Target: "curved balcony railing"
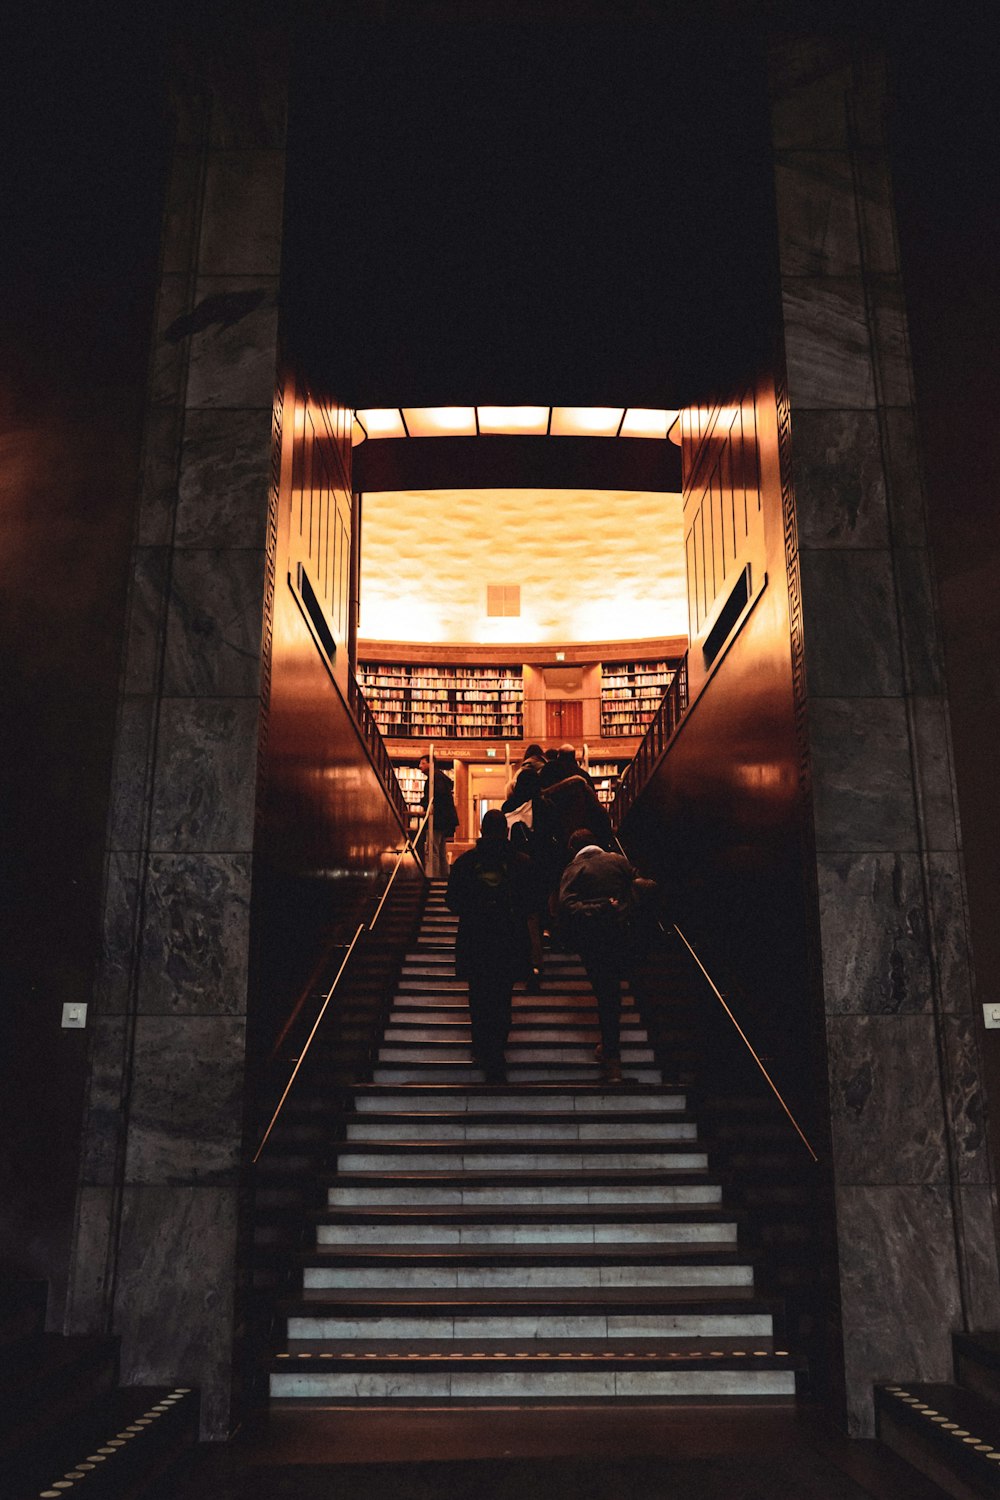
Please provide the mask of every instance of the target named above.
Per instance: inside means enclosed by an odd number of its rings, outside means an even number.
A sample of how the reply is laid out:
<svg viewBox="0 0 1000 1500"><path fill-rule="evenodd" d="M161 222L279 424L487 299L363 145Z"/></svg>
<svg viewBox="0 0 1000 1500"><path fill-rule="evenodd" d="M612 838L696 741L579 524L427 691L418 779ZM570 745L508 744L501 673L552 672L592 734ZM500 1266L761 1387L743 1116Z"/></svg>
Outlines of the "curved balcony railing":
<svg viewBox="0 0 1000 1500"><path fill-rule="evenodd" d="M647 782L681 722L688 707L688 656L684 655L632 761L624 772L610 811L613 826L617 829Z"/></svg>
<svg viewBox="0 0 1000 1500"><path fill-rule="evenodd" d="M394 767L371 709L353 672L348 668L348 700L351 711L366 743L371 760L396 811L404 831L409 827L409 810Z"/></svg>

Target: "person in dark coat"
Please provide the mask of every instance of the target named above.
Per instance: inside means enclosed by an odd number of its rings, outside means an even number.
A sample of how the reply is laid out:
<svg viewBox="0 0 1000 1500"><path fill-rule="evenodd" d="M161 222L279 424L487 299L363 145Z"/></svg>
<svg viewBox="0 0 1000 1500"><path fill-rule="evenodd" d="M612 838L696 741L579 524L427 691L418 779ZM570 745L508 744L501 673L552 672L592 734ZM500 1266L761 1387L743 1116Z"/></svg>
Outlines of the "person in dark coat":
<svg viewBox="0 0 1000 1500"><path fill-rule="evenodd" d="M541 747L536 744L531 744L526 749L516 776L509 789L506 799L500 807L505 814L514 812L528 802L532 803L540 788L539 781L541 773L546 764Z"/></svg>
<svg viewBox="0 0 1000 1500"><path fill-rule="evenodd" d="M468 982L473 1059L483 1069L487 1083L501 1083L506 1079L504 1054L512 1018L512 990L516 981L526 976L531 966L526 917L530 901L530 861L508 844L506 816L496 808L483 815L481 836L474 848L461 855L452 866L445 903L460 918L456 944L456 974Z"/></svg>
<svg viewBox="0 0 1000 1500"><path fill-rule="evenodd" d="M454 786L451 779L437 761L435 761L434 776L433 841L427 864L427 875L433 879L445 879L448 874L447 844L458 827L459 819L454 800ZM421 798L421 808L426 811L429 804L429 757L424 755L419 762L419 768L427 778Z"/></svg>
<svg viewBox="0 0 1000 1500"><path fill-rule="evenodd" d="M559 889L559 914L563 928L582 960L596 998L601 1038L599 1053L603 1081L621 1083L620 1036L621 986L628 960L631 912L635 901L649 901L656 888L654 882L642 878L623 854L609 852L595 842L589 829L575 830L569 841L570 861L564 870Z"/></svg>

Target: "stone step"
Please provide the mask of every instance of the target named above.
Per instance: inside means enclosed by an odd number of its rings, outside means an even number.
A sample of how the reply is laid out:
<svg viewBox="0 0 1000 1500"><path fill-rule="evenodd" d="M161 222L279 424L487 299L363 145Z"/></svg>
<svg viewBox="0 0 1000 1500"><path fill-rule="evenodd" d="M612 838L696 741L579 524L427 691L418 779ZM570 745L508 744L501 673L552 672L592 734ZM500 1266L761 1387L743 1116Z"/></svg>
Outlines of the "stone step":
<svg viewBox="0 0 1000 1500"><path fill-rule="evenodd" d="M567 1339L715 1337L745 1338L774 1335L771 1305L746 1289L728 1287L602 1288L524 1289L379 1289L377 1295L363 1289L305 1291L285 1305L288 1339L403 1339L444 1338Z"/></svg>
<svg viewBox="0 0 1000 1500"><path fill-rule="evenodd" d="M394 1085L409 1083L473 1083L482 1081L482 1071L474 1066L460 1063L442 1064L397 1062L381 1064L373 1069L373 1082ZM515 1083L558 1082L593 1082L599 1072L597 1064L592 1060L587 1064L561 1061L507 1065L508 1081ZM661 1081L658 1068L642 1065L625 1065L627 1082L655 1083Z"/></svg>
<svg viewBox="0 0 1000 1500"><path fill-rule="evenodd" d="M703 1171L708 1169L708 1154L691 1142L661 1140L646 1138L617 1145L603 1141L550 1141L542 1145L515 1140L443 1140L343 1142L336 1147L338 1172L409 1172L450 1171L522 1173L544 1172L565 1174L665 1169L670 1170Z"/></svg>
<svg viewBox="0 0 1000 1500"><path fill-rule="evenodd" d="M380 1288L544 1288L562 1290L568 1288L715 1286L753 1286L752 1268L733 1245L706 1242L702 1245L644 1246L628 1256L620 1250L610 1255L607 1246L554 1250L537 1247L486 1246L473 1251L466 1247L446 1250L411 1247L383 1247L359 1252L356 1248L320 1246L303 1253L303 1284L306 1289L357 1287Z"/></svg>
<svg viewBox="0 0 1000 1500"><path fill-rule="evenodd" d="M386 1044L422 1043L458 1045L467 1049L471 1040L471 1023L467 1021L441 1022L403 1021L391 1016L383 1036ZM595 1013L592 1025L569 1025L547 1026L530 1023L514 1015L507 1048L548 1043L589 1047L591 1053L601 1037ZM649 1049L646 1029L634 1024L621 1027L621 1044Z"/></svg>
<svg viewBox="0 0 1000 1500"><path fill-rule="evenodd" d="M772 1340L709 1340L711 1347L694 1347L686 1340L657 1341L634 1339L594 1344L578 1351L538 1340L522 1346L498 1347L489 1340L453 1342L451 1346L425 1341L394 1356L380 1343L331 1352L303 1341L290 1342L272 1361L269 1381L273 1400L335 1400L341 1405L441 1400L451 1403L562 1400L588 1401L699 1400L726 1397L790 1401L795 1391L795 1365L787 1351L775 1351Z"/></svg>
<svg viewBox="0 0 1000 1500"><path fill-rule="evenodd" d="M443 1113L427 1111L352 1114L342 1117L348 1140L411 1140L416 1138L482 1140L494 1139L499 1133L512 1140L560 1140L603 1141L628 1140L653 1134L661 1140L695 1140L698 1134L694 1120L674 1112L609 1113L588 1115L572 1113L542 1117L512 1119L509 1113Z"/></svg>
<svg viewBox="0 0 1000 1500"><path fill-rule="evenodd" d="M451 1062L472 1063L471 1046L460 1042L402 1042L388 1041L378 1049L379 1063L398 1062L412 1063L423 1062L434 1065ZM532 1043L510 1040L505 1050L508 1067L520 1063L563 1062L579 1064L594 1062L594 1044L589 1040L578 1043L557 1041ZM624 1044L621 1049L622 1066L629 1062L650 1063L654 1061L652 1050L647 1046Z"/></svg>
<svg viewBox="0 0 1000 1500"><path fill-rule="evenodd" d="M721 1204L721 1186L707 1180L702 1172L649 1172L621 1171L613 1173L581 1172L566 1178L557 1173L409 1173L404 1176L381 1173L341 1173L328 1189L327 1206L393 1206L416 1207L426 1205L474 1206L528 1204L550 1205Z"/></svg>
<svg viewBox="0 0 1000 1500"><path fill-rule="evenodd" d="M421 1206L328 1209L317 1216L316 1235L319 1245L382 1246L415 1244L459 1247L495 1246L508 1250L519 1246L582 1249L598 1245L606 1255L612 1246L619 1255L623 1246L646 1249L651 1246L723 1243L736 1246L737 1219L718 1205L708 1204L604 1206L587 1204L586 1208L550 1205L501 1207Z"/></svg>
<svg viewBox="0 0 1000 1500"><path fill-rule="evenodd" d="M357 1085L353 1091L355 1109L360 1112L403 1111L446 1111L454 1113L497 1112L514 1113L527 1118L540 1114L603 1113L656 1113L669 1110L685 1111L686 1095L679 1091L669 1092L654 1083L629 1084L612 1088L592 1082L562 1085L542 1081L518 1086L516 1090L500 1085L486 1085L478 1080L471 1086L458 1083L414 1084L403 1090L379 1083Z"/></svg>
<svg viewBox="0 0 1000 1500"><path fill-rule="evenodd" d="M1000 1409L991 1400L951 1384L908 1383L904 1385L877 1385L874 1390L877 1437L900 1457L952 1496L996 1496L1000 1491Z"/></svg>

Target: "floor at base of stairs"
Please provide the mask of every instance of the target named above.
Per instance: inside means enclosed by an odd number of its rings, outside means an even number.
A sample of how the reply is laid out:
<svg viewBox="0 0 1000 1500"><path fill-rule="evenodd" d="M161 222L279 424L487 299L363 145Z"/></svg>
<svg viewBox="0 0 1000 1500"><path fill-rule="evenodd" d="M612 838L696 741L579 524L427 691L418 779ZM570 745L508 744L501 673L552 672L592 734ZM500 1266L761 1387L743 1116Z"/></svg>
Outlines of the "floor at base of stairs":
<svg viewBox="0 0 1000 1500"><path fill-rule="evenodd" d="M655 1500L674 1494L688 1500L941 1500L942 1492L877 1443L848 1440L831 1431L809 1407L692 1407L660 1408L501 1408L458 1411L452 1409L279 1411L226 1445L199 1449L184 1482L174 1482L170 1500L328 1500L331 1494L352 1500L527 1500Z"/></svg>

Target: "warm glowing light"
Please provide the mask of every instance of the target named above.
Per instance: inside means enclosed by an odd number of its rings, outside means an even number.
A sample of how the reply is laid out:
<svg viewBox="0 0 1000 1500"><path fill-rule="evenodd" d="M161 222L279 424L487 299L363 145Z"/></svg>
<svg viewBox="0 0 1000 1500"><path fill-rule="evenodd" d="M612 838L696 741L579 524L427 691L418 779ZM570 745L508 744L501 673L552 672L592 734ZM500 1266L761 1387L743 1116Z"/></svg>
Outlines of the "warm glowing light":
<svg viewBox="0 0 1000 1500"><path fill-rule="evenodd" d="M553 407L550 432L555 435L616 436L625 408L590 407Z"/></svg>
<svg viewBox="0 0 1000 1500"><path fill-rule="evenodd" d="M476 436L476 418L475 407L454 407L404 408L403 412L407 430L412 437Z"/></svg>
<svg viewBox="0 0 1000 1500"><path fill-rule="evenodd" d="M370 438L383 438L406 437L406 431L398 408L385 408L383 409L366 409L357 411L357 417Z"/></svg>
<svg viewBox="0 0 1000 1500"><path fill-rule="evenodd" d="M487 406L478 407L480 433L504 433L526 435L546 435L550 408L546 406Z"/></svg>
<svg viewBox="0 0 1000 1500"><path fill-rule="evenodd" d="M665 438L668 429L676 419L678 412L662 409L628 408L621 426L620 435L624 437Z"/></svg>
<svg viewBox="0 0 1000 1500"><path fill-rule="evenodd" d="M352 446L358 446L366 440L367 435L364 429L356 418L352 422Z"/></svg>
<svg viewBox="0 0 1000 1500"><path fill-rule="evenodd" d="M561 650L566 642L654 638L687 633L687 601L682 498L678 494L574 489L507 488L366 493L362 543L361 636L373 641L484 642L550 642ZM499 577L517 579L521 590L521 616L486 616L486 588ZM545 546L539 547L539 520L544 517Z"/></svg>
<svg viewBox="0 0 1000 1500"><path fill-rule="evenodd" d="M682 414L678 412L675 416L673 423L668 429L667 436L672 443L679 448L682 444Z"/></svg>

